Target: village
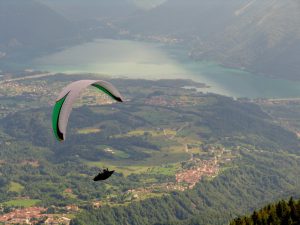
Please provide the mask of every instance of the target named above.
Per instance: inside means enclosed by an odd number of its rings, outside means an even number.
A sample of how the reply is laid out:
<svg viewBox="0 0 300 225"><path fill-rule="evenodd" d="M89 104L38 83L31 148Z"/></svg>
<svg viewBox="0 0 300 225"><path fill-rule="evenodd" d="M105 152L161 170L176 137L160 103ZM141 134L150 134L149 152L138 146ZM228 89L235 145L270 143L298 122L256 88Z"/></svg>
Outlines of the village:
<svg viewBox="0 0 300 225"><path fill-rule="evenodd" d="M64 209L66 213L60 214L55 214L47 213L48 209L49 208L39 207L38 206L34 207L20 208L12 209L11 212L0 215L0 224L28 224L32 225L37 224L49 224L53 225L57 224L62 225L69 225L71 220L72 219L68 218L68 214L78 212L79 210L78 206L74 205L69 205L65 207L64 208Z"/></svg>
<svg viewBox="0 0 300 225"><path fill-rule="evenodd" d="M2 82L1 84L1 88L0 97L5 96L13 97L14 96L18 96L22 95L27 94L32 97L37 96L35 95L40 95L42 94L47 95L51 92L48 89L46 82L40 81L36 84L27 84L25 85L19 82Z"/></svg>
<svg viewBox="0 0 300 225"><path fill-rule="evenodd" d="M180 171L175 175L175 182L159 183L153 184L146 188L140 188L130 190L127 192L132 194L132 199L138 199L145 195L145 194L153 192L154 194L158 189L162 192L179 191L184 191L188 189L193 189L197 183L198 183L205 177L210 177L212 178L218 175L219 169L218 161L215 159L209 160L198 161L198 165L192 168Z"/></svg>
<svg viewBox="0 0 300 225"><path fill-rule="evenodd" d="M205 178L212 179L217 176L220 172L220 167L232 162L232 161L236 156L232 152L232 151L221 146L208 145L203 147L208 154L214 155L208 159L203 160L195 156L191 152L191 158L186 162L181 162L188 165L187 168L182 168L175 173L175 178L174 182L158 183L154 183L146 187L133 189L126 191L124 196L125 201L136 201L144 199L148 196L154 196L172 191L179 191L183 192L189 189L193 189L201 180ZM99 208L99 202L97 206ZM109 203L113 203L113 201Z"/></svg>
<svg viewBox="0 0 300 225"><path fill-rule="evenodd" d="M192 189L204 176L211 177L217 176L217 175L219 171L219 167L217 159L216 158L212 160L204 160L202 161L200 166L196 167L180 172L176 174L176 182L179 183L185 183L189 185L185 188Z"/></svg>
<svg viewBox="0 0 300 225"><path fill-rule="evenodd" d="M200 104L204 102L204 99L199 96L195 97L191 96L182 96L178 98L173 98L169 96L155 96L145 100L145 104L151 105L164 106L170 107L181 106L188 106Z"/></svg>

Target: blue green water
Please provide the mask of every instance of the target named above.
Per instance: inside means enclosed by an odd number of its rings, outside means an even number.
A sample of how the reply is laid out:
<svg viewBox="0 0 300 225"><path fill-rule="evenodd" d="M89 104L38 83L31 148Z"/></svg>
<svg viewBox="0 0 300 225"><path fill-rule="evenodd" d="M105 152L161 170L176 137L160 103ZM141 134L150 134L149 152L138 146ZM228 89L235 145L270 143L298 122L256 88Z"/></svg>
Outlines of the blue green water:
<svg viewBox="0 0 300 225"><path fill-rule="evenodd" d="M95 41L66 49L56 53L35 60L32 66L36 69L48 70L52 72L75 73L92 73L103 74L116 77L122 77L148 79L169 79L171 78L192 79L196 81L206 83L210 88L202 90L205 92L211 92L236 97L242 97L255 98L259 97L276 98L291 98L300 97L300 82L291 81L282 79L274 79L249 73L242 70L226 68L213 62L204 61L198 62L192 61L187 58L182 51L171 51L162 45L136 41L120 40L101 39Z"/></svg>

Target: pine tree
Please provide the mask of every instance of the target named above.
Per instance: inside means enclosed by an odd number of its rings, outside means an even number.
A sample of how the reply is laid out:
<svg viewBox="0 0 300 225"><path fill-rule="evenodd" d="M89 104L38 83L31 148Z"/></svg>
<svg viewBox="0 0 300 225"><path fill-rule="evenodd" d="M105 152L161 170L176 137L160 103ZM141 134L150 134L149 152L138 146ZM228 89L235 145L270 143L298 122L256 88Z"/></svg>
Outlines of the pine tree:
<svg viewBox="0 0 300 225"><path fill-rule="evenodd" d="M258 224L258 214L255 210L254 213L252 215L252 222L256 225Z"/></svg>
<svg viewBox="0 0 300 225"><path fill-rule="evenodd" d="M296 225L300 224L300 201L295 201L292 197L287 201L283 201L285 200L280 201L276 204L271 204L266 206L260 210L258 211L254 211L252 215L248 217L242 217L236 218L232 223L231 221L230 225Z"/></svg>

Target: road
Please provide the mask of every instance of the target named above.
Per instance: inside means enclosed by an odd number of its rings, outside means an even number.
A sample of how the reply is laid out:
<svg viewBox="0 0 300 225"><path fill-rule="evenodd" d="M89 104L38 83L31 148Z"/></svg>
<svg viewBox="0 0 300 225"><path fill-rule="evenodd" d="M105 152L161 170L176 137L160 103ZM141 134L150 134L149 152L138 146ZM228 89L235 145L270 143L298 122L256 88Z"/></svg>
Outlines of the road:
<svg viewBox="0 0 300 225"><path fill-rule="evenodd" d="M22 77L11 79L4 80L0 82L0 84L11 82L25 80L30 79L34 79L44 77L55 75L57 73L53 73L49 72L47 73L37 74L28 76Z"/></svg>

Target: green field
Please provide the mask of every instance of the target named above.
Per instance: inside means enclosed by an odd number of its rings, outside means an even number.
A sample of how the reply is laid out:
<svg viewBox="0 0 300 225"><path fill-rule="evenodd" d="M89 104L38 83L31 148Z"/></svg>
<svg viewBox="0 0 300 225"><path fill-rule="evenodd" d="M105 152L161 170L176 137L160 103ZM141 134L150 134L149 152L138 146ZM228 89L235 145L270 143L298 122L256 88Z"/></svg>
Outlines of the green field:
<svg viewBox="0 0 300 225"><path fill-rule="evenodd" d="M24 188L22 185L16 182L10 182L9 191L11 192L15 192L20 193Z"/></svg>
<svg viewBox="0 0 300 225"><path fill-rule="evenodd" d="M34 199L14 199L16 200L12 200L2 203L5 205L11 207L29 207L34 206L40 202L40 200Z"/></svg>
<svg viewBox="0 0 300 225"><path fill-rule="evenodd" d="M77 131L78 134L87 134L98 133L102 130L98 128L89 127L91 128L87 128L79 129Z"/></svg>
<svg viewBox="0 0 300 225"><path fill-rule="evenodd" d="M162 165L164 166L157 167L153 167L150 169L149 169L148 173L151 174L160 174L170 176L175 176L176 172L180 167L181 169L181 167L180 163L173 163L175 164Z"/></svg>
<svg viewBox="0 0 300 225"><path fill-rule="evenodd" d="M164 129L154 130L150 130L144 129L146 130L140 129L136 129L138 130L133 130L123 135L116 135L116 137L120 137L125 136L129 137L136 136L150 135L154 137L174 136L176 136L177 131L170 129Z"/></svg>

